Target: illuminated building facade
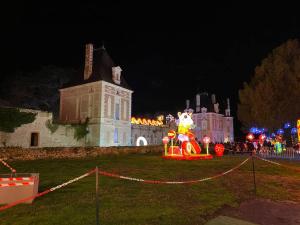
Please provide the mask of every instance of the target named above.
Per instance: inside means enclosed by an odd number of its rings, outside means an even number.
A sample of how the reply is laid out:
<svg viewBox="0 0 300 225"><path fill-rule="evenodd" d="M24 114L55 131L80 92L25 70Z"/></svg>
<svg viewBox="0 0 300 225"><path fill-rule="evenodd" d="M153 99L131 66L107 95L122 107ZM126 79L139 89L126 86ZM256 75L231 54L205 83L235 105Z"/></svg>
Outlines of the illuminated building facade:
<svg viewBox="0 0 300 225"><path fill-rule="evenodd" d="M230 103L228 98L226 104L224 104L225 107L224 114L220 113L219 104L216 99L216 97L213 93L210 100L208 93L202 93L196 95L195 107L190 107L190 102L191 101L187 100L186 105L186 111L192 111L193 113L192 117L195 125L194 132L197 140L201 141L204 136L209 136L212 143L216 143L233 142L234 140L234 135L233 118L230 113Z"/></svg>
<svg viewBox="0 0 300 225"><path fill-rule="evenodd" d="M87 144L91 146L127 146L131 144L131 101L133 92L128 85L121 73L122 69L116 65L108 54L103 46L96 50L92 44L86 44L84 75L78 81L64 88L60 89L60 121L63 123L83 123L88 118L88 125L89 133L87 137Z"/></svg>

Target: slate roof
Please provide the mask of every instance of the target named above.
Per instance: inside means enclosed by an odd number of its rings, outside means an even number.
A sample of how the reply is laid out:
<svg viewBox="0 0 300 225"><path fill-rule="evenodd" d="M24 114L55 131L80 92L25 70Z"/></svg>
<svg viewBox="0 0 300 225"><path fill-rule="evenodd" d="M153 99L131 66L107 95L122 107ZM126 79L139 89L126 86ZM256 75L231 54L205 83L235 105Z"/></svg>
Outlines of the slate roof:
<svg viewBox="0 0 300 225"><path fill-rule="evenodd" d="M98 49L94 49L92 74L91 75L88 79L84 80L84 71L85 70L81 69L80 73L75 76L78 78L69 83L63 86L62 89L65 88L79 85L93 82L102 80L127 89L132 90L132 89L127 83L124 77L123 70L121 73L121 80L120 84L117 84L113 82L112 77L112 67L116 67L117 66L109 55L104 47L102 47Z"/></svg>
<svg viewBox="0 0 300 225"><path fill-rule="evenodd" d="M207 108L207 112L215 112L214 110L214 106L213 106L211 97L212 95L208 93L208 95L200 95L200 101L201 107L202 109L203 107ZM216 102L219 103L219 113L225 115L225 109L227 108L227 104L225 99L219 98L221 97L216 96ZM196 95L191 99L190 100L190 109L191 107L194 111L194 113L197 113L196 111ZM200 112L197 112L199 113L201 112L201 109L200 108Z"/></svg>

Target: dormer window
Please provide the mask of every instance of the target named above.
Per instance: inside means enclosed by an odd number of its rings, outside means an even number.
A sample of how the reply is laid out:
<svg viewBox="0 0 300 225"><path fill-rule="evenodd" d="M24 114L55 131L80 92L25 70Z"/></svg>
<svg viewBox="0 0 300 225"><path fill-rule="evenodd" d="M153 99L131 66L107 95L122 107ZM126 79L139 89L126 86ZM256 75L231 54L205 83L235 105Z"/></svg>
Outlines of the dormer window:
<svg viewBox="0 0 300 225"><path fill-rule="evenodd" d="M113 82L119 85L120 85L121 81L121 73L122 69L118 66L116 67L112 67L112 78Z"/></svg>

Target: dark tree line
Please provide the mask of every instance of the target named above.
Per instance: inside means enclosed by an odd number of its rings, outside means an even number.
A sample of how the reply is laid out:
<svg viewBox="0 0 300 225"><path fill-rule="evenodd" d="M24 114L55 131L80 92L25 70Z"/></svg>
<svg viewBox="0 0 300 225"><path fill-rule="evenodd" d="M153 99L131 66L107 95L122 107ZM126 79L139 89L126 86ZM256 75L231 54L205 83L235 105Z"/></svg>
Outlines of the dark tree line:
<svg viewBox="0 0 300 225"><path fill-rule="evenodd" d="M276 48L264 59L261 64L255 68L255 72L250 82L248 83L244 83L244 87L239 92L238 117L245 127L248 128L252 126L265 127L272 131L282 127L288 121L295 125L296 119L300 118L300 41L296 39L294 40L288 40L287 42Z"/></svg>
<svg viewBox="0 0 300 225"><path fill-rule="evenodd" d="M59 90L62 86L70 81L75 76L76 72L74 69L66 68L62 68L50 65L51 66L44 66L37 70L32 72L25 72L17 71L12 75L4 80L1 85L2 90L1 95L2 102L5 102L12 106L25 108L36 109L53 112L56 116L59 110Z"/></svg>

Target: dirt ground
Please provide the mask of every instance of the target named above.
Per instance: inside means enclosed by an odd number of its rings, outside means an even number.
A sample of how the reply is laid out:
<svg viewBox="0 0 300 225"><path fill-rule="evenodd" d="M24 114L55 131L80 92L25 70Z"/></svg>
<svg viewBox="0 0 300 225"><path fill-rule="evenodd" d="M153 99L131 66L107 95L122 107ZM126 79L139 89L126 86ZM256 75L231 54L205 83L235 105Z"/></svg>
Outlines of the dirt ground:
<svg viewBox="0 0 300 225"><path fill-rule="evenodd" d="M255 223L262 225L300 225L300 203L292 202L276 202L268 200L262 199L254 199L241 203L240 208L225 207L219 212L221 215L233 217Z"/></svg>

